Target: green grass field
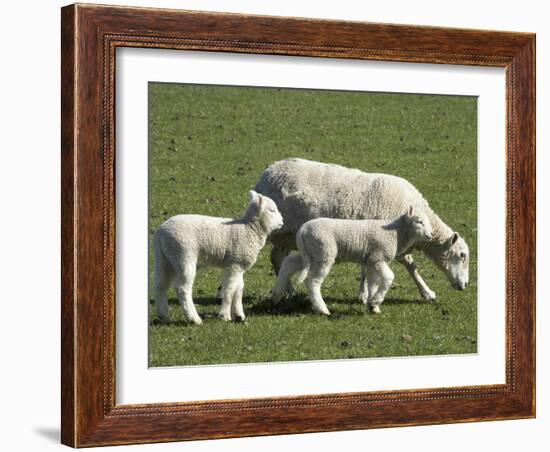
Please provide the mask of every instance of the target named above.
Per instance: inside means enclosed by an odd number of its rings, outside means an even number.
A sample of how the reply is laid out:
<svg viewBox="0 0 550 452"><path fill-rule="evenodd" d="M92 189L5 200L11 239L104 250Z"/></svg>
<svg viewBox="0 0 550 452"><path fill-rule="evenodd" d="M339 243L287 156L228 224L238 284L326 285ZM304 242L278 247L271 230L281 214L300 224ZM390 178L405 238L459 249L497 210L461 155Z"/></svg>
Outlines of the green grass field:
<svg viewBox="0 0 550 452"><path fill-rule="evenodd" d="M382 306L382 315L368 313L358 299L359 267L351 264L335 265L323 287L323 295L333 316L326 318L312 314L303 287L293 299L274 309L270 301L270 292L275 280L269 259L270 245L266 245L253 268L245 274L244 304L247 321L241 324L226 323L216 318L219 307L215 295L221 276L221 269L207 268L198 271L194 288L194 301L204 322L200 327L184 322L174 291L170 292L171 324L163 325L156 321L153 301L150 295L149 366L164 366L422 355L475 353L477 348L477 103L474 97L466 97L186 85L151 83L149 89L150 238L158 226L173 214L190 213L229 217L240 217L247 204L247 193L255 184L262 170L276 160L293 157L336 163L370 172L390 173L406 178L424 194L434 211L465 238L470 247L470 283L466 291L454 291L442 273L422 254L415 255L421 274L438 296L437 304L421 300L415 285L401 265L394 263L395 281ZM150 239L150 268L152 276L152 243Z"/></svg>

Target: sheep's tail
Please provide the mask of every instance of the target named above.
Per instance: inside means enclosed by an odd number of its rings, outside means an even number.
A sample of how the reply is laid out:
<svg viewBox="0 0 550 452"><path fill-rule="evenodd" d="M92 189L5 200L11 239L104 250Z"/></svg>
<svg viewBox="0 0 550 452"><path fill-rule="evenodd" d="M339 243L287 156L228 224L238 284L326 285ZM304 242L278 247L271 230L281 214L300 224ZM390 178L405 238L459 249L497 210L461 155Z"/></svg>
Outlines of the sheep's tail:
<svg viewBox="0 0 550 452"><path fill-rule="evenodd" d="M298 282L301 284L306 279L310 269L311 263L311 258L306 251L305 246L302 235L303 231L301 227L297 232L296 239L297 246L302 258L302 270L298 278Z"/></svg>

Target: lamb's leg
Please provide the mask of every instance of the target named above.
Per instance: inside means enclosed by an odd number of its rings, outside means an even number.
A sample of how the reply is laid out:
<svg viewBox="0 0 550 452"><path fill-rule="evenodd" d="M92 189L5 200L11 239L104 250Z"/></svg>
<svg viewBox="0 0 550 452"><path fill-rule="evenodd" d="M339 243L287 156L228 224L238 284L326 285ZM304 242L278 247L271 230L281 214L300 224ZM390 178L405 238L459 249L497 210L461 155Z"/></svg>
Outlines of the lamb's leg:
<svg viewBox="0 0 550 452"><path fill-rule="evenodd" d="M281 246L277 244L274 244L271 251L271 261L275 274L278 276L281 270L283 262L288 255L290 251L288 248ZM288 278L286 286L284 289L283 297L286 293L290 295L294 292L294 289L290 278Z"/></svg>
<svg viewBox="0 0 550 452"><path fill-rule="evenodd" d="M380 314L380 305L384 300L385 296L391 285L394 279L394 274L393 272L387 263L382 261L383 262L377 262L368 266L367 275L369 283L369 299L368 303L371 308L373 313ZM372 282L372 288L371 285L371 280Z"/></svg>
<svg viewBox="0 0 550 452"><path fill-rule="evenodd" d="M332 265L331 263L324 263L312 262L308 275L305 281L305 285L308 290L314 312L326 315L330 315L330 312L327 307L325 302L322 297L321 292L321 286L329 272Z"/></svg>
<svg viewBox="0 0 550 452"><path fill-rule="evenodd" d="M366 276L368 288L367 293L367 305L372 307L372 301L377 292L378 292L381 278L374 264L367 264L366 272L367 272Z"/></svg>
<svg viewBox="0 0 550 452"><path fill-rule="evenodd" d="M302 257L298 254L293 255L288 255L284 260L278 273L277 280L272 292L272 299L275 304L278 304L287 292L290 285L291 276L302 269Z"/></svg>
<svg viewBox="0 0 550 452"><path fill-rule="evenodd" d="M219 316L222 320L227 321L231 321L231 310L235 293L238 289L239 285L239 274L243 272L241 272L232 267L226 267L224 271L222 283L222 301Z"/></svg>
<svg viewBox="0 0 550 452"><path fill-rule="evenodd" d="M244 312L242 301L244 286L243 275L242 271L235 276L236 287L231 303L231 312L233 320L237 322L243 322L246 318Z"/></svg>
<svg viewBox="0 0 550 452"><path fill-rule="evenodd" d="M422 297L427 300L430 301L436 300L436 296L435 292L430 289L420 275L417 269L417 267L411 255L406 255L399 259L399 262L403 264L412 278L416 285Z"/></svg>
<svg viewBox="0 0 550 452"><path fill-rule="evenodd" d="M359 298L365 306L368 302L368 295L367 272L367 267L364 263L361 267L361 278L360 285Z"/></svg>
<svg viewBox="0 0 550 452"><path fill-rule="evenodd" d="M192 289L196 272L196 262L182 262L181 267L177 273L176 280L176 290L178 297L184 316L191 322L198 325L202 324L202 321L196 310L195 306L192 299Z"/></svg>
<svg viewBox="0 0 550 452"><path fill-rule="evenodd" d="M173 271L170 264L162 254L160 250L155 249L154 276L154 293L157 316L162 322L169 322L170 319L168 301L167 296L167 292L173 280Z"/></svg>

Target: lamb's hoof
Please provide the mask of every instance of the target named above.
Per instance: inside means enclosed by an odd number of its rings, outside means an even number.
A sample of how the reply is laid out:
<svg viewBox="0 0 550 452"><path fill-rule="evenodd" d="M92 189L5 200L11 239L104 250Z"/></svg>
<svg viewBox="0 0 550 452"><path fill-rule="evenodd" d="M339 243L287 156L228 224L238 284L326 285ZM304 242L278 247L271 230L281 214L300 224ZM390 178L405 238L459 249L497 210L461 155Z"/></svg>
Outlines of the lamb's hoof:
<svg viewBox="0 0 550 452"><path fill-rule="evenodd" d="M381 311L380 306L376 305L377 306L372 306L371 309L372 313L377 314L381 314Z"/></svg>
<svg viewBox="0 0 550 452"><path fill-rule="evenodd" d="M359 297L359 299L365 306L368 305L368 297L369 296L360 294Z"/></svg>
<svg viewBox="0 0 550 452"><path fill-rule="evenodd" d="M331 315L330 311L325 307L314 307L313 309L315 313L320 315L329 316Z"/></svg>
<svg viewBox="0 0 550 452"><path fill-rule="evenodd" d="M422 296L425 300L430 301L435 301L436 299L436 294L433 290L422 291Z"/></svg>
<svg viewBox="0 0 550 452"><path fill-rule="evenodd" d="M220 319L224 321L229 322L232 320L230 314L228 314L220 313L219 316Z"/></svg>
<svg viewBox="0 0 550 452"><path fill-rule="evenodd" d="M234 321L237 323L241 323L245 321L246 319L246 317L244 315L240 316L242 315L237 315L236 317L235 315Z"/></svg>
<svg viewBox="0 0 550 452"><path fill-rule="evenodd" d="M197 316L198 317L193 318L190 320L193 324L198 325L202 325L202 323L203 323L201 318Z"/></svg>

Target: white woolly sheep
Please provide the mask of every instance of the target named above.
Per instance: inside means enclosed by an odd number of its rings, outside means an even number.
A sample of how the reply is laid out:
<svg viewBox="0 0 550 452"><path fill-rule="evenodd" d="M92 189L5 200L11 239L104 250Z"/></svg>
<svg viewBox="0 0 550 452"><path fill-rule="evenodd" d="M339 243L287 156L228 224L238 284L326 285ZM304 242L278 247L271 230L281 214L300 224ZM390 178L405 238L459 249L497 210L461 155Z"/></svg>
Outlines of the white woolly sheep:
<svg viewBox="0 0 550 452"><path fill-rule="evenodd" d="M264 246L268 235L283 225L283 219L275 204L269 197L249 191L250 203L243 217L239 219L232 219L193 215L180 215L172 217L162 224L157 230L154 237L154 280L155 302L158 317L165 322L169 321L167 291L173 281L185 318L196 324L202 323L192 300L192 289L197 267L208 266L224 267L222 297L222 303L219 315L224 320L244 321L245 317L242 304L242 298L244 285L243 275L255 262L260 251Z"/></svg>
<svg viewBox="0 0 550 452"><path fill-rule="evenodd" d="M271 259L275 272L279 273L281 262L291 249L296 249L295 236L297 231L306 221L316 218L363 219L391 219L402 215L410 205L421 206L428 216L433 229L434 240L414 247L423 251L447 277L454 288L462 290L466 288L469 277L469 250L465 241L436 215L418 190L406 180L392 175L368 173L334 164L329 164L295 158L291 158L273 163L263 171L256 185L255 190L273 199L277 205L284 219L284 227L268 238L273 244ZM417 270L411 255L407 254L397 259L404 265L415 282L421 294L425 299L434 300L436 296L423 280ZM366 277L363 271L360 292L365 293ZM286 292L291 292L292 286L288 279Z"/></svg>
<svg viewBox="0 0 550 452"><path fill-rule="evenodd" d="M284 292L287 280L296 268L296 260L301 260L302 271L298 282L305 282L314 311L321 314L331 315L321 295L321 285L335 262L352 262L361 264L368 281L368 292L362 294L363 302L369 306L374 313L380 313L380 306L394 279L394 275L388 264L396 258L403 255L416 243L433 239L432 229L427 215L420 210L415 211L411 205L408 212L394 220L348 220L321 218L308 221L299 230L296 237L299 255L287 256L283 262L277 283L273 291L273 298L275 303L279 302Z"/></svg>

